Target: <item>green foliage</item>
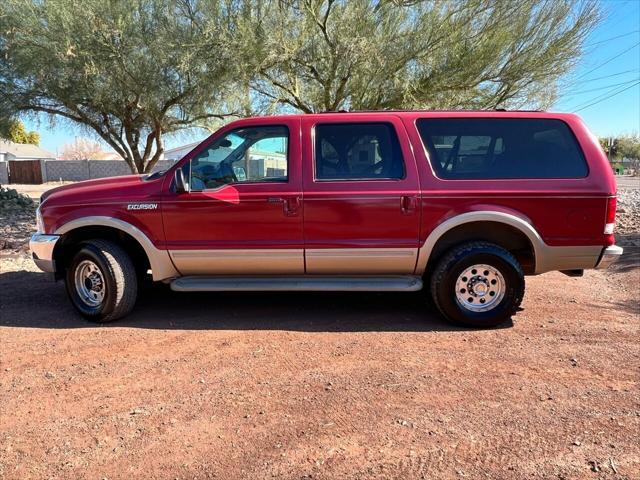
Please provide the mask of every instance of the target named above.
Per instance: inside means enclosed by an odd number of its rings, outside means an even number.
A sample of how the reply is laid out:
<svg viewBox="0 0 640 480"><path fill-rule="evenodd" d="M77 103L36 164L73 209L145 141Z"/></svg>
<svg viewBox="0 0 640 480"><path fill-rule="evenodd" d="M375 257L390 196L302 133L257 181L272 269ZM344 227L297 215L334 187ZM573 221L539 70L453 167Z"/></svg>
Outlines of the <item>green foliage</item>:
<svg viewBox="0 0 640 480"><path fill-rule="evenodd" d="M367 109L544 108L550 106L556 97L559 79L575 65L580 56L583 41L599 20L598 6L594 1L502 0L430 1L313 0L267 1L256 12L264 12L262 16L254 19L256 36L250 51L259 72L251 85L273 104L285 105L306 112L346 109Z"/></svg>
<svg viewBox="0 0 640 480"><path fill-rule="evenodd" d="M27 131L22 121L5 119L4 121L0 122L0 138L4 138L15 143L39 145L40 135L35 131Z"/></svg>
<svg viewBox="0 0 640 480"><path fill-rule="evenodd" d="M636 134L632 135L625 135L614 137L599 138L599 142L603 149L610 159L614 159L618 160L625 159L640 161L640 135Z"/></svg>
<svg viewBox="0 0 640 480"><path fill-rule="evenodd" d="M225 89L232 86L237 68L233 56L233 29L238 10L231 4L213 1L183 0L85 0L80 4L73 0L3 0L0 4L0 89L0 115L21 112L42 112L67 119L96 133L127 161L134 172L150 171L164 151L162 135L220 115L227 97Z"/></svg>
<svg viewBox="0 0 640 480"><path fill-rule="evenodd" d="M640 135L628 135L622 136L617 138L617 152L620 158L626 158L636 160L640 160Z"/></svg>
<svg viewBox="0 0 640 480"><path fill-rule="evenodd" d="M559 79L577 63L584 39L600 19L596 0L459 0L85 0L80 4L74 0L1 0L0 11L0 119L22 112L44 113L70 120L96 133L127 161L133 172L150 171L164 151L162 135L195 125L225 120L228 116L291 110L307 112L344 109L477 108L548 107L555 99Z"/></svg>

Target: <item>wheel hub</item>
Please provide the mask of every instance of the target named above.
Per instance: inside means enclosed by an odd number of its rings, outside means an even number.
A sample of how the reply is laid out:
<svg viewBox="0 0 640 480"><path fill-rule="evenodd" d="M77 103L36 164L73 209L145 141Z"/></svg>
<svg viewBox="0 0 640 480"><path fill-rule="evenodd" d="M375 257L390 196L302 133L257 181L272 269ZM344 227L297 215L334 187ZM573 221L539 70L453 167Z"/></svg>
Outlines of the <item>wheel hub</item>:
<svg viewBox="0 0 640 480"><path fill-rule="evenodd" d="M97 307L103 302L105 294L105 283L103 275L98 266L93 262L89 260L84 260L76 266L74 275L76 291L83 303L90 307Z"/></svg>
<svg viewBox="0 0 640 480"><path fill-rule="evenodd" d="M474 277L472 284L470 281L469 289L472 294L476 296L483 296L487 294L489 290L488 282L486 280L479 277Z"/></svg>
<svg viewBox="0 0 640 480"><path fill-rule="evenodd" d="M481 312L490 310L496 307L500 302L504 296L506 289L506 285L503 277L499 270L492 266L484 264L477 264L469 267L460 273L456 282L456 299L459 305L468 310L475 312Z"/></svg>

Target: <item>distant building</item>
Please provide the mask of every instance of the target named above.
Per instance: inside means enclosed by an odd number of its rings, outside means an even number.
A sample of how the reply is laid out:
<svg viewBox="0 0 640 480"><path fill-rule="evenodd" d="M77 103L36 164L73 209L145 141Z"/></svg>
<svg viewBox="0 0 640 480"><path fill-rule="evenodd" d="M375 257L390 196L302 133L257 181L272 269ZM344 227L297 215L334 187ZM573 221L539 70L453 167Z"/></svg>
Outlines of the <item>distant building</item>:
<svg viewBox="0 0 640 480"><path fill-rule="evenodd" d="M265 151L252 148L247 156L234 164L234 169L235 173L240 180L257 176L262 177L266 176L273 177L282 176L286 175L287 167L287 159L284 153L269 151ZM203 141L199 141L182 146L164 151L164 160L178 161ZM220 148L209 152L209 160L221 160L228 155L231 149L227 148Z"/></svg>
<svg viewBox="0 0 640 480"><path fill-rule="evenodd" d="M163 155L163 159L168 160L172 160L176 161L181 159L194 148L202 142L203 140L196 142L166 150Z"/></svg>
<svg viewBox="0 0 640 480"><path fill-rule="evenodd" d="M51 160L55 159L55 155L37 146L29 144L20 144L5 140L0 140L0 161L12 161L16 160L20 161L33 160Z"/></svg>
<svg viewBox="0 0 640 480"><path fill-rule="evenodd" d="M113 151L101 151L91 155L90 161L91 160L115 160L124 161L123 157L115 152Z"/></svg>

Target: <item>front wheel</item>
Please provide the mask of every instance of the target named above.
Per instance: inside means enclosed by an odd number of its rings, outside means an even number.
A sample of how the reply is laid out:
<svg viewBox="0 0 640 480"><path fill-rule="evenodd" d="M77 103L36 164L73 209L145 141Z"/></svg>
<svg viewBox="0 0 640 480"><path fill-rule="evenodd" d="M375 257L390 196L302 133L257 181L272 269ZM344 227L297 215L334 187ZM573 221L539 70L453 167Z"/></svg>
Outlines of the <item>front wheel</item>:
<svg viewBox="0 0 640 480"><path fill-rule="evenodd" d="M454 248L444 255L435 268L431 277L430 288L434 302L442 314L450 321L467 326L478 327L493 327L505 322L515 313L523 298L525 285L522 267L513 255L498 245L486 242L471 242Z"/></svg>
<svg viewBox="0 0 640 480"><path fill-rule="evenodd" d="M106 322L118 319L129 313L134 307L138 290L136 270L129 255L118 245L112 242L104 240L91 240L82 244L70 263L66 271L65 282L67 291L73 305L80 314L91 321L100 322Z"/></svg>

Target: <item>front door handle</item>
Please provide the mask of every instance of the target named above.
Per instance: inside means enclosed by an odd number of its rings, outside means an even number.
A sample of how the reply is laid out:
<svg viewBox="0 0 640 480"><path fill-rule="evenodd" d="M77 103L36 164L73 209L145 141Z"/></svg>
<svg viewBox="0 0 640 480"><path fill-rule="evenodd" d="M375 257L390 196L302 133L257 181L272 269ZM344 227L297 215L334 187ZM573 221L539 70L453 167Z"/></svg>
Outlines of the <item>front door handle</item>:
<svg viewBox="0 0 640 480"><path fill-rule="evenodd" d="M404 215L409 215L414 213L416 208L416 197L412 196L402 196L400 202L401 210Z"/></svg>
<svg viewBox="0 0 640 480"><path fill-rule="evenodd" d="M300 197L296 196L278 197L268 197L267 201L270 203L282 203L285 216L297 216L299 212L300 204Z"/></svg>
<svg viewBox="0 0 640 480"><path fill-rule="evenodd" d="M285 216L289 216L290 217L298 215L300 207L300 197L297 196L285 197L283 204L284 212Z"/></svg>

